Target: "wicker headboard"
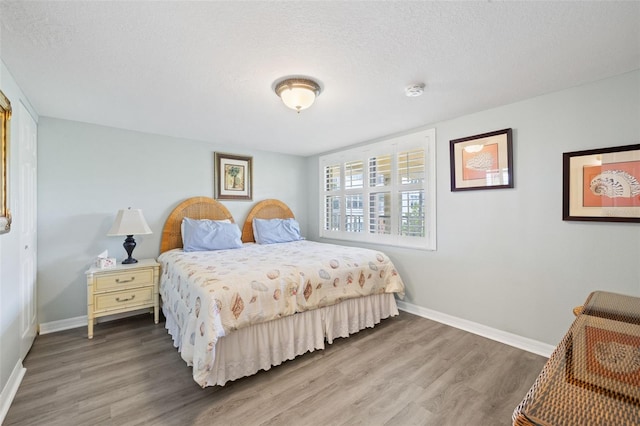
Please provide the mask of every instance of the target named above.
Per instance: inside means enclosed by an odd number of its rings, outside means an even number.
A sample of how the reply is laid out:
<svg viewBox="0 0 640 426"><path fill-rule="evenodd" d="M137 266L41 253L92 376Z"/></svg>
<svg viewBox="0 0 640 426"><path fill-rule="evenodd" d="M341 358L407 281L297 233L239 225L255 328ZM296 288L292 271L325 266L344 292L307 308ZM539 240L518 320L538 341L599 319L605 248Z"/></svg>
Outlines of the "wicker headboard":
<svg viewBox="0 0 640 426"><path fill-rule="evenodd" d="M221 220L228 219L234 222L233 217L226 207L216 200L206 197L193 197L182 202L171 212L166 221L163 229L161 242L160 253L176 248L182 248L181 225L183 218Z"/></svg>
<svg viewBox="0 0 640 426"><path fill-rule="evenodd" d="M294 214L286 204L281 201L274 199L267 199L257 203L250 211L244 223L242 231L242 242L255 242L252 224L254 218L267 219L282 218L280 219L294 218Z"/></svg>

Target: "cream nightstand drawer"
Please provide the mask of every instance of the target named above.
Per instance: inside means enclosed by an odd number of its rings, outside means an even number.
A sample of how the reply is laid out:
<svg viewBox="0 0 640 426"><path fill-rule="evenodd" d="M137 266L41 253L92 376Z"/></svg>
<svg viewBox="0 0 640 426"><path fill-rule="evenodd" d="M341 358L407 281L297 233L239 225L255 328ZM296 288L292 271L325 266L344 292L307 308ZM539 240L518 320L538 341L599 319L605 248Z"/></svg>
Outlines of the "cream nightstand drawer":
<svg viewBox="0 0 640 426"><path fill-rule="evenodd" d="M117 291L96 295L95 298L94 310L98 311L118 309L128 307L153 303L153 287L145 287L137 289Z"/></svg>
<svg viewBox="0 0 640 426"><path fill-rule="evenodd" d="M98 292L126 287L127 288L148 285L153 283L153 269L144 269L142 270L138 270L122 271L117 273L101 275L96 277L94 292Z"/></svg>
<svg viewBox="0 0 640 426"><path fill-rule="evenodd" d="M157 325L159 321L159 300L158 289L160 269L160 264L153 259L142 259L134 264L117 264L114 268L102 269L93 266L86 272L87 280L87 300L88 338L93 338L94 323L98 317L104 317L153 307L154 321Z"/></svg>

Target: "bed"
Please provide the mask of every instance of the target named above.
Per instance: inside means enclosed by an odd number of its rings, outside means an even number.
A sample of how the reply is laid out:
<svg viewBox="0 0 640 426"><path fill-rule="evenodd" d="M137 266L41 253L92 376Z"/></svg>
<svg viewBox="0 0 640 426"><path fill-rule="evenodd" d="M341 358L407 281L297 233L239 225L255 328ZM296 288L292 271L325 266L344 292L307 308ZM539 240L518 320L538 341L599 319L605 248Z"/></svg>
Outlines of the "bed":
<svg viewBox="0 0 640 426"><path fill-rule="evenodd" d="M280 200L264 200L253 207L241 226L241 248L206 251L183 251L183 218L215 221L236 223L227 208L216 200L206 197L195 197L183 201L170 214L163 229L159 261L161 265L160 294L168 331L183 360L193 368L193 379L202 387L218 385L265 370L310 351L321 349L338 337L346 337L398 313L395 297L404 297L404 285L393 264L387 256L378 251L299 240L274 244L257 244L254 237L254 219L295 219L292 211Z"/></svg>

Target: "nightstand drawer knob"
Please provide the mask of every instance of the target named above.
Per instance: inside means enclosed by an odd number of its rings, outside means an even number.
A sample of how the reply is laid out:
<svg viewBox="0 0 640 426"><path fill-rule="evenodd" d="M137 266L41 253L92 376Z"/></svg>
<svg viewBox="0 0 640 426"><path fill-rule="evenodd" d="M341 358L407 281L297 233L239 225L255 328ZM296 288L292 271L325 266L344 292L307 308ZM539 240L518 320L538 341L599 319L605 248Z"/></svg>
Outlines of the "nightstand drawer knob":
<svg viewBox="0 0 640 426"><path fill-rule="evenodd" d="M116 301L119 302L124 302L132 300L135 298L135 294L131 296L132 297L121 299L120 297L116 297Z"/></svg>
<svg viewBox="0 0 640 426"><path fill-rule="evenodd" d="M122 280L118 278L115 281L120 284L121 283L126 283L133 282L135 280L135 276L132 276L130 279L126 280Z"/></svg>

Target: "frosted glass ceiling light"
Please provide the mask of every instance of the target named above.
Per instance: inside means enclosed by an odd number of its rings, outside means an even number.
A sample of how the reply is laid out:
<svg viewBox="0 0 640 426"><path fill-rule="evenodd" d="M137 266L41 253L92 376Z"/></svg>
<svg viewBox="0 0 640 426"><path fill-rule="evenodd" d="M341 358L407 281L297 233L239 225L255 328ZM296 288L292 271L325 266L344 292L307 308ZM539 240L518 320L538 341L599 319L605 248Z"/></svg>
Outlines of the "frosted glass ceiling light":
<svg viewBox="0 0 640 426"><path fill-rule="evenodd" d="M321 89L318 83L310 79L302 78L289 78L278 83L275 88L275 92L282 100L285 105L290 108L299 112L310 107L314 103L315 99L320 93Z"/></svg>

